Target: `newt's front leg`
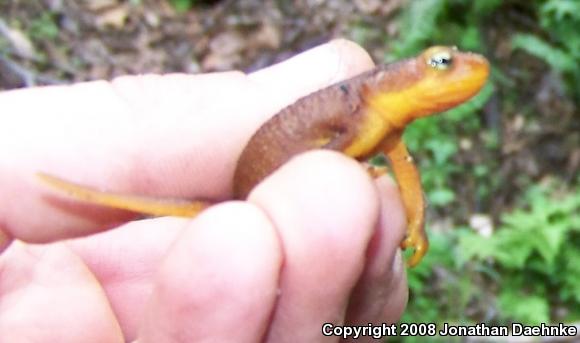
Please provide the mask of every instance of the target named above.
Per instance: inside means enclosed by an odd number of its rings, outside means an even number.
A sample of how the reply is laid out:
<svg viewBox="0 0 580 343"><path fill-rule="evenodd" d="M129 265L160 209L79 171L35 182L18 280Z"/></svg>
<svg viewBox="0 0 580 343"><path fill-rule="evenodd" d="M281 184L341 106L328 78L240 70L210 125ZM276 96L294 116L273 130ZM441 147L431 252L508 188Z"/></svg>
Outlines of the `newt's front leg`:
<svg viewBox="0 0 580 343"><path fill-rule="evenodd" d="M406 213L408 225L406 239L400 244L403 249L410 247L414 249L414 253L406 263L411 267L418 264L426 253L428 249L428 240L424 229L425 213L425 201L420 179L420 175L402 139L400 137L393 141L389 142L388 148L383 151L390 161L391 167L398 184Z"/></svg>

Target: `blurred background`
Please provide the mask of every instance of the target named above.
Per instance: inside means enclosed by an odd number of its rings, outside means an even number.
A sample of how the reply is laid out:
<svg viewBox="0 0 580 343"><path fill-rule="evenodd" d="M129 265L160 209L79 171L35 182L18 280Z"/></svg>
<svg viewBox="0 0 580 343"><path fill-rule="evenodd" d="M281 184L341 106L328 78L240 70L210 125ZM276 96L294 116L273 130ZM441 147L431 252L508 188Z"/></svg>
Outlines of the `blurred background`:
<svg viewBox="0 0 580 343"><path fill-rule="evenodd" d="M432 44L454 45L486 55L492 64L491 80L475 99L443 115L418 121L407 130L405 139L419 164L429 204L428 227L432 248L423 263L408 272L410 287L409 307L402 321L462 324L557 323L580 324L580 67L580 0L499 1L441 0L358 0L348 1L298 0L294 1L108 0L65 1L61 0L0 0L0 90L111 78L123 74L180 72L193 73L239 69L249 72L275 63L338 36L353 40L365 47L379 64L413 55Z"/></svg>

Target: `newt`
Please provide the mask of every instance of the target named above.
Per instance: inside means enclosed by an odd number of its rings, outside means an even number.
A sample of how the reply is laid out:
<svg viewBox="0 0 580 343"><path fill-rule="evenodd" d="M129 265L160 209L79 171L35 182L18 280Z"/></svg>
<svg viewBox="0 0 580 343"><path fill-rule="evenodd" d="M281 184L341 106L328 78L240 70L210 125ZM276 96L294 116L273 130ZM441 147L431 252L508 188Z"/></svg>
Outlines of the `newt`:
<svg viewBox="0 0 580 343"><path fill-rule="evenodd" d="M238 159L233 180L233 199L245 199L254 187L295 155L313 149L331 149L361 161L380 153L387 157L399 188L408 221L407 234L400 247L415 249L407 262L409 266L416 266L428 250L428 240L424 229L425 202L419 173L402 139L404 128L416 119L435 114L459 105L477 94L486 82L489 74L489 64L483 56L474 53L458 51L455 47L433 46L415 57L378 67L310 94L284 108L261 126L250 139ZM174 201L148 197L133 196L104 191L73 183L45 173L38 173L39 178L50 186L79 200L156 216L168 215L193 217L212 203L202 201ZM384 174L385 170L369 169L375 177Z"/></svg>

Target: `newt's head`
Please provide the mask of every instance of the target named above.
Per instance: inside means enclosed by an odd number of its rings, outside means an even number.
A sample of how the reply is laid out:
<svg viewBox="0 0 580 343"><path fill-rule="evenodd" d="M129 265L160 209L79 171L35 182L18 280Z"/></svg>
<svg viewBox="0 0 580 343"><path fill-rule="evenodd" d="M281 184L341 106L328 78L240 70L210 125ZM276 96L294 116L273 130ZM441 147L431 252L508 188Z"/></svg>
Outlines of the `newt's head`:
<svg viewBox="0 0 580 343"><path fill-rule="evenodd" d="M455 47L435 46L427 49L417 57L399 62L386 67L375 75L376 88L369 95L367 101L376 110L387 116L389 121L397 126L402 127L414 119L444 111L460 104L478 93L485 83L489 75L489 62L482 56L474 53L458 51Z"/></svg>
<svg viewBox="0 0 580 343"><path fill-rule="evenodd" d="M439 46L435 46L424 51L418 58L419 64L423 64L423 69L424 75L423 79L418 81L416 85L418 91L421 90L421 97L424 101L432 103L435 111L442 111L453 107L467 100L479 92L487 80L489 73L489 62L482 56L474 53L466 52L461 52L454 48Z"/></svg>

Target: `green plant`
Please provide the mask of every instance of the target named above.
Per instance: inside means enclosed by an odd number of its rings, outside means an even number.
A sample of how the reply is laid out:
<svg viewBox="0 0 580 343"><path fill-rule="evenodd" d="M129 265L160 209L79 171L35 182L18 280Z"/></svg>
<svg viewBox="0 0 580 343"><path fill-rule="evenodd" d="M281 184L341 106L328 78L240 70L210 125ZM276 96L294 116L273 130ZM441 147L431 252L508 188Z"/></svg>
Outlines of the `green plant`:
<svg viewBox="0 0 580 343"><path fill-rule="evenodd" d="M179 12L185 12L189 10L195 6L198 2L197 0L170 0L171 5Z"/></svg>
<svg viewBox="0 0 580 343"><path fill-rule="evenodd" d="M10 45L6 40L4 37L0 37L0 54L3 54L7 53L10 46Z"/></svg>
<svg viewBox="0 0 580 343"><path fill-rule="evenodd" d="M489 237L485 238L469 227L461 227L445 233L430 232L431 249L421 264L408 272L410 295L409 306L401 321L405 323L436 323L440 328L443 323L470 325L484 321L490 324L508 325L511 321L530 325L533 324L559 322L571 322L580 319L580 254L577 247L580 242L580 189L566 189L561 182L551 181L531 188L520 200L521 207L503 214L501 226ZM395 341L415 342L425 341L425 337L398 337ZM559 308L564 315L555 316L554 308ZM438 337L431 337L428 341L438 342ZM489 313L495 313L494 317L485 317Z"/></svg>
<svg viewBox="0 0 580 343"><path fill-rule="evenodd" d="M385 57L388 61L412 55L426 46L433 44L458 45L462 48L470 50L483 51L481 27L486 18L502 4L502 0L475 1L461 0L424 0L420 1L409 1L401 17L399 38L394 42L392 51Z"/></svg>
<svg viewBox="0 0 580 343"><path fill-rule="evenodd" d="M568 314L565 319L571 320L580 316L580 253L577 248L580 241L580 189L567 190L556 182L552 181L530 188L524 197L525 207L504 214L501 219L503 225L490 237L486 238L473 234L463 235L459 241L461 262L478 261L485 263L496 270L502 277L496 281L499 287L498 306L504 319L532 324L545 323L563 318L554 318L550 309L556 307L564 308Z"/></svg>
<svg viewBox="0 0 580 343"><path fill-rule="evenodd" d="M544 32L530 33L519 33L512 38L512 48L520 49L546 62L556 72L560 74L565 78L568 92L580 100L580 91L577 86L580 82L580 69L576 66L580 65L580 37L577 33L580 26L580 2L573 0L548 0L540 2L534 2L535 10L539 18L539 23Z"/></svg>
<svg viewBox="0 0 580 343"><path fill-rule="evenodd" d="M50 41L54 40L58 37L59 31L58 25L56 24L54 16L51 12L43 12L40 16L31 21L28 30L31 38L37 41L49 40Z"/></svg>

